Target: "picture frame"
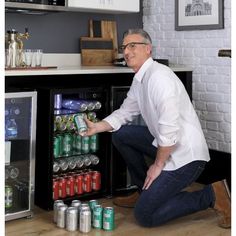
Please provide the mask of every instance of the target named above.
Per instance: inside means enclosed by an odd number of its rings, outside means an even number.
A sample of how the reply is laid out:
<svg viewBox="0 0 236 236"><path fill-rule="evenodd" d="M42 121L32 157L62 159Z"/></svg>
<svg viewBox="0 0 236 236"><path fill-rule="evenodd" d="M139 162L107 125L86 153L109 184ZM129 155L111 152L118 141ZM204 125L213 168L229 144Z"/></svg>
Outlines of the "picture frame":
<svg viewBox="0 0 236 236"><path fill-rule="evenodd" d="M188 30L202 30L223 29L224 27L224 4L223 0L175 0L175 30L179 31Z"/></svg>

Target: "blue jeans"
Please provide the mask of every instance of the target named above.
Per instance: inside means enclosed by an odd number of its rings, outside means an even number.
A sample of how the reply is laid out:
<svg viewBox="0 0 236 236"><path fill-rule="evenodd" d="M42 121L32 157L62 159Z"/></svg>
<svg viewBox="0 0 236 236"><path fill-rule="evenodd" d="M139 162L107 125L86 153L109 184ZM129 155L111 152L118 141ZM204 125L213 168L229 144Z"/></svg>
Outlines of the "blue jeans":
<svg viewBox="0 0 236 236"><path fill-rule="evenodd" d="M215 197L211 186L209 185L200 190L192 192L183 191L183 189L195 181L203 171L206 163L205 161L194 161L174 171L162 171L160 175L153 182L147 190L142 190L148 167L145 161L145 155L155 160L157 148L152 145L153 137L145 126L130 125L126 125L121 127L118 131L114 132L112 136L113 143L124 159L126 163L133 183L138 186L141 194L135 206L134 210L135 218L140 225L147 227L157 226L179 217L212 207L214 205Z"/></svg>

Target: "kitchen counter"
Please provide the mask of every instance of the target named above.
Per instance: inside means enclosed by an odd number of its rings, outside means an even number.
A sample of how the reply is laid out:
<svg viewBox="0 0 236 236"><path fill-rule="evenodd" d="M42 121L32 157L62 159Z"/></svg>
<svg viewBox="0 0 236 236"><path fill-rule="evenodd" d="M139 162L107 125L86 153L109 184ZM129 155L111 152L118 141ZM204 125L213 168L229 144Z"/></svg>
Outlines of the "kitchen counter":
<svg viewBox="0 0 236 236"><path fill-rule="evenodd" d="M35 69L29 70L31 69L17 70L6 70L5 73L6 76L22 76L43 75L66 75L87 74L104 74L125 73L133 73L132 69L131 69L127 67L107 66L59 66L61 67L50 69L38 69L40 70ZM170 66L170 67L174 72L191 71L193 69L184 67L178 66Z"/></svg>

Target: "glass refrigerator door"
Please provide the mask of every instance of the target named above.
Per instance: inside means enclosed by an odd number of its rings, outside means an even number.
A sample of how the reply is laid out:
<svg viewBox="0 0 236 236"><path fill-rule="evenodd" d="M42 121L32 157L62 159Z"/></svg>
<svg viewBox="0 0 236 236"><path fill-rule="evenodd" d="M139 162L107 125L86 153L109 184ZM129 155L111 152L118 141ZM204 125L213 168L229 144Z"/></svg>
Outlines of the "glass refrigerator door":
<svg viewBox="0 0 236 236"><path fill-rule="evenodd" d="M22 217L31 216L33 207L34 177L35 147L36 119L36 92L21 92L17 93L6 93L5 96L5 221Z"/></svg>

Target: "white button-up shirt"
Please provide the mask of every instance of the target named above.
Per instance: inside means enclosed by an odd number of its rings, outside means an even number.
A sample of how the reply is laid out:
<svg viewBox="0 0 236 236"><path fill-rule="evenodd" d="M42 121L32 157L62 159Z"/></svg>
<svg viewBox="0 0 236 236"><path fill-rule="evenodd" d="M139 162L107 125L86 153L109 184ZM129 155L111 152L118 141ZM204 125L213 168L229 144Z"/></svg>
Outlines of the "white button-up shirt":
<svg viewBox="0 0 236 236"><path fill-rule="evenodd" d="M141 114L150 132L154 138L153 145L157 147L160 146L170 146L175 145L175 148L165 165L164 170L175 170L195 160L202 160L209 161L210 159L207 145L198 118L187 93L182 83L172 70L168 67L156 62L150 57L142 66L135 75L130 89L127 94L127 97L119 109L115 111L104 119L106 121L113 127L114 131L118 130L123 125L133 120L137 115Z"/></svg>

